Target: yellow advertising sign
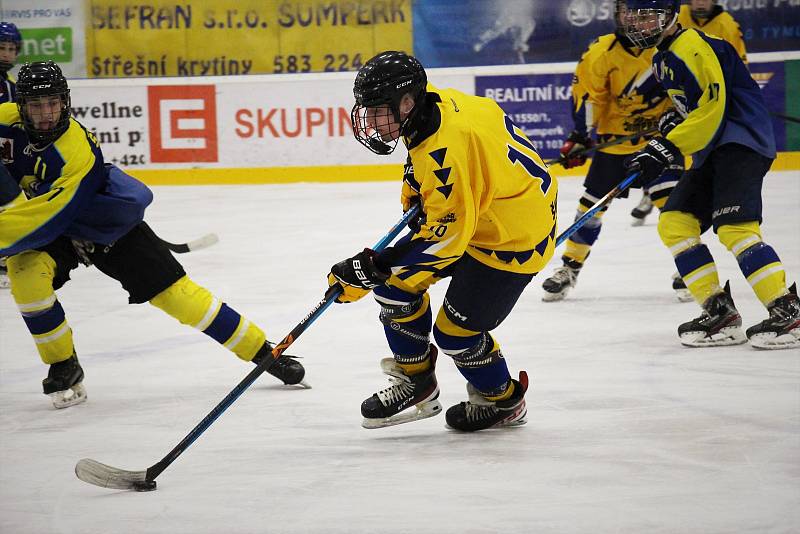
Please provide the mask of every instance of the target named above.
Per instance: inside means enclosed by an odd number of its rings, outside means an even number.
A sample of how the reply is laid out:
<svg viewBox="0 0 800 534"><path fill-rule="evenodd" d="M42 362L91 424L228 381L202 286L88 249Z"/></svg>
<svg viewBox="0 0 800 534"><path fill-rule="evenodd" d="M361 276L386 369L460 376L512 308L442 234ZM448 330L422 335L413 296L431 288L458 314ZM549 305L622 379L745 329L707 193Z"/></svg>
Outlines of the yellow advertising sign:
<svg viewBox="0 0 800 534"><path fill-rule="evenodd" d="M383 50L402 50L413 54L412 19L412 0L197 0L184 2L161 0L89 0L90 10L86 29L88 77L195 76L340 71L356 70L372 56Z"/></svg>

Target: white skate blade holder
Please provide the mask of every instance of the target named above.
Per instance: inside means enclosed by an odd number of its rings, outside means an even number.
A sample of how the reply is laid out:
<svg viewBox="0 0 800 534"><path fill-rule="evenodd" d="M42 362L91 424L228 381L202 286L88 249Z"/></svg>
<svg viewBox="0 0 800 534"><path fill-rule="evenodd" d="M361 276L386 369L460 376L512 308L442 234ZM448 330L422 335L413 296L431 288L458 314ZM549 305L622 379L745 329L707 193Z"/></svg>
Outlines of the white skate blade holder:
<svg viewBox="0 0 800 534"><path fill-rule="evenodd" d="M82 382L74 385L69 389L49 394L55 408L57 409L61 409L85 402L88 397Z"/></svg>
<svg viewBox="0 0 800 534"><path fill-rule="evenodd" d="M680 340L683 345L696 348L701 347L726 346L739 345L747 342L747 338L741 328L737 326L724 328L712 336L708 336L703 332L699 331L693 332L686 332L680 336Z"/></svg>
<svg viewBox="0 0 800 534"><path fill-rule="evenodd" d="M411 422L431 417L440 414L442 410L441 404L437 399L420 403L414 406L414 409L408 409L391 417L372 419L364 418L362 422L362 427L368 429L382 428Z"/></svg>
<svg viewBox="0 0 800 534"><path fill-rule="evenodd" d="M749 340L752 347L761 350L779 350L783 349L796 348L800 347L800 331L796 329L791 332L779 336L772 332L767 332L755 335Z"/></svg>

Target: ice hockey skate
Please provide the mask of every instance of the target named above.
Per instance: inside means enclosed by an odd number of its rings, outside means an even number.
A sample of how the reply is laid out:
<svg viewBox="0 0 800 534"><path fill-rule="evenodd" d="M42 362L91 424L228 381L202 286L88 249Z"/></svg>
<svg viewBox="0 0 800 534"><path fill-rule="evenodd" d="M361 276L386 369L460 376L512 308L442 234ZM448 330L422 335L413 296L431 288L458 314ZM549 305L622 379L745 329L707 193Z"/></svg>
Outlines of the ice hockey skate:
<svg viewBox="0 0 800 534"><path fill-rule="evenodd" d="M731 297L729 283L725 284L724 291L708 298L703 306L704 310L700 316L691 321L680 325L678 331L681 342L684 346L697 347L702 347L736 345L744 343L748 340L741 328L742 321Z"/></svg>
<svg viewBox="0 0 800 534"><path fill-rule="evenodd" d="M6 262L5 258L0 258L0 289L6 289L10 287L10 283L7 272Z"/></svg>
<svg viewBox="0 0 800 534"><path fill-rule="evenodd" d="M50 365L47 378L42 381L44 394L50 396L55 408L61 409L85 402L87 399L87 393L82 383L84 374L76 356L72 355L69 359Z"/></svg>
<svg viewBox="0 0 800 534"><path fill-rule="evenodd" d="M683 302L690 302L694 300L694 298L680 275L677 271L672 276L672 287L675 292L678 301Z"/></svg>
<svg viewBox="0 0 800 534"><path fill-rule="evenodd" d="M431 366L427 371L410 376L406 375L401 368L393 358L384 358L381 362L382 371L390 377L391 386L376 393L362 403L361 408L363 419L362 426L368 429L381 428L410 422L438 415L442 409L438 399L439 389L435 374L435 365L437 357L437 348L431 344L429 350Z"/></svg>
<svg viewBox="0 0 800 534"><path fill-rule="evenodd" d="M295 356L283 354L267 369L268 373L284 382L285 385L298 385L307 389L311 389L310 385L304 381L305 371L304 367L297 361ZM253 358L252 362L257 365L261 363L264 358L271 358L272 344L266 343Z"/></svg>
<svg viewBox="0 0 800 534"><path fill-rule="evenodd" d="M542 300L546 302L559 301L564 299L568 293L570 289L576 285L576 281L582 265L574 260L567 260L565 264L555 270L552 276L546 279L542 285L544 292Z"/></svg>
<svg viewBox="0 0 800 534"><path fill-rule="evenodd" d="M519 375L519 381L511 379L515 387L513 394L508 400L493 402L486 399L468 382L467 387L469 400L458 404L448 409L446 413L446 421L448 426L453 429L466 432L470 432L505 426L519 426L525 424L527 412L524 396L528 386L528 379L526 371L521 371Z"/></svg>
<svg viewBox="0 0 800 534"><path fill-rule="evenodd" d="M641 226L644 224L646 217L653 211L653 204L649 195L645 191L639 203L631 212L632 219L630 224L633 226Z"/></svg>
<svg viewBox="0 0 800 534"><path fill-rule="evenodd" d="M759 349L780 349L800 347L800 301L798 297L796 283L789 288L789 293L777 299L768 306L769 318L747 329L746 334L752 346Z"/></svg>

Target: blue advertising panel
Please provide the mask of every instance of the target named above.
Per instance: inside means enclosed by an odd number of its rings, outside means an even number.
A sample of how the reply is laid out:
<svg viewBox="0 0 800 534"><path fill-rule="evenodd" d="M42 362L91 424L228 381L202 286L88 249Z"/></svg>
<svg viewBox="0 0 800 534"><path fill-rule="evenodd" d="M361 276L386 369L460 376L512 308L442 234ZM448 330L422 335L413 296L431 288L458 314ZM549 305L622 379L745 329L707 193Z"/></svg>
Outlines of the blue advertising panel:
<svg viewBox="0 0 800 534"><path fill-rule="evenodd" d="M426 67L446 67L577 61L584 50L596 37L614 31L614 0L425 0L413 3L414 53ZM726 8L740 24L749 53L800 49L800 0L718 0L718 4Z"/></svg>
<svg viewBox="0 0 800 534"><path fill-rule="evenodd" d="M559 149L565 139L573 129L573 122L571 110L571 86L573 75L569 73L557 74L491 76L475 76L476 95L494 99L532 141L540 155L545 159L557 158Z"/></svg>
<svg viewBox="0 0 800 534"><path fill-rule="evenodd" d="M545 74L486 76L475 76L475 94L494 99L532 141L542 157L546 159L558 158L558 149L574 127L571 109L571 86L573 74ZM783 62L750 64L750 68L754 78L762 89L768 109L773 113L785 114L785 71ZM772 117L778 151L786 151L786 125L783 120Z"/></svg>
<svg viewBox="0 0 800 534"><path fill-rule="evenodd" d="M785 70L783 62L769 62L767 63L757 63L749 65L752 76L762 89L762 93L765 99L767 107L771 113L786 114L785 105L786 101L785 94ZM777 149L778 151L782 151L786 150L786 123L780 119L773 116L772 120Z"/></svg>

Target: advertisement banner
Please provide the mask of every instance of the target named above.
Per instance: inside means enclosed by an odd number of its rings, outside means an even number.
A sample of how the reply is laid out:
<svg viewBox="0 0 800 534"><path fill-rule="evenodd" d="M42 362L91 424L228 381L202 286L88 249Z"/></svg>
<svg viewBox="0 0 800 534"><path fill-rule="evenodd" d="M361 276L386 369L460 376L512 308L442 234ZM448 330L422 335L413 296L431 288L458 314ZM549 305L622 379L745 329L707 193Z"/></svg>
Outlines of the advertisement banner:
<svg viewBox="0 0 800 534"><path fill-rule="evenodd" d="M426 67L450 67L576 61L595 37L615 31L613 0L460 0L426 0L414 3L414 52ZM794 50L800 49L800 0L718 0L741 25L748 53Z"/></svg>
<svg viewBox="0 0 800 534"><path fill-rule="evenodd" d="M84 2L77 0L54 0L32 7L30 0L1 0L0 5L0 16L2 21L14 23L19 29L23 38L22 49L17 61L18 65L30 61L46 61L51 60L57 62L67 77L85 77L86 67L85 61Z"/></svg>
<svg viewBox="0 0 800 534"><path fill-rule="evenodd" d="M88 16L87 52L88 76L94 77L218 76L252 74L354 71L378 52L387 49L412 50L412 0L218 0L206 2L91 0Z"/></svg>
<svg viewBox="0 0 800 534"><path fill-rule="evenodd" d="M749 66L753 78L760 86L768 109L771 113L786 114L786 87L784 62L766 62L764 63L754 63ZM785 120L772 116L772 123L778 152L787 150L786 135L787 130Z"/></svg>
<svg viewBox="0 0 800 534"><path fill-rule="evenodd" d="M542 74L495 76L475 76L475 94L494 99L531 140L539 153L545 160L559 157L558 150L574 127L571 109L571 85L573 76L570 72L561 74Z"/></svg>
<svg viewBox="0 0 800 534"><path fill-rule="evenodd" d="M354 139L350 119L354 73L324 75L257 76L232 79L180 80L130 80L124 83L107 80L84 80L71 83L73 116L95 134L100 143L107 161L130 169L243 168L275 168L403 164L405 157L403 149L384 157L373 154ZM445 87L453 87L471 94L474 90L473 76L466 74L438 75L432 72L431 81Z"/></svg>

